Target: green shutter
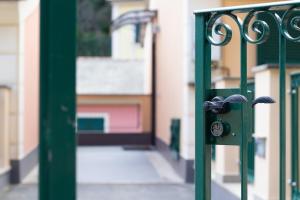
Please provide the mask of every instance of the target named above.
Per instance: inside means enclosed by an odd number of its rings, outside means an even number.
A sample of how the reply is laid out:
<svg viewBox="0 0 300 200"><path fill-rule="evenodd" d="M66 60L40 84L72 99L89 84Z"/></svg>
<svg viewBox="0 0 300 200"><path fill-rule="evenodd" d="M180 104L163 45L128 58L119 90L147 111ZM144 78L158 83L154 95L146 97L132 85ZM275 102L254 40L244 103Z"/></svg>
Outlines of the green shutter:
<svg viewBox="0 0 300 200"><path fill-rule="evenodd" d="M267 42L259 45L257 47L257 65L266 64L277 64L279 59L279 41L278 43L279 38L278 29L276 24L274 20L270 15L264 14L263 15L259 15L257 18L260 20L264 20L265 21L269 24L270 28L270 34L269 38ZM300 43L293 42L287 41L287 64L299 64L300 62L300 57L299 53ZM296 32L290 29L291 36L292 35L298 34ZM296 11L295 14L296 16Z"/></svg>

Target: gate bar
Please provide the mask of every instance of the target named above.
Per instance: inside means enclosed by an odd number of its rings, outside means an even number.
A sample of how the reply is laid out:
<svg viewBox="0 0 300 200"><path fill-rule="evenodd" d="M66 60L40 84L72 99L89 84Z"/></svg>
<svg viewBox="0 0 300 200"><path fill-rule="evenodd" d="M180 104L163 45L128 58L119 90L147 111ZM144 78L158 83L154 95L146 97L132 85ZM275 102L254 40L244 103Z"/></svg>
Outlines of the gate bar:
<svg viewBox="0 0 300 200"><path fill-rule="evenodd" d="M211 199L211 145L206 145L207 138L207 134L205 134L206 126L206 120L204 108L202 103L207 99L208 91L211 87L211 46L208 42L206 38L206 22L209 16L210 15L205 14L203 15L196 15L196 54L196 58L195 77L196 85L195 89L196 97L195 106L196 110L195 114L196 116L196 134L195 138L197 145L195 145L196 156L195 157L195 169L196 173L195 177L196 191L196 200L207 200Z"/></svg>
<svg viewBox="0 0 300 200"><path fill-rule="evenodd" d="M280 120L280 138L279 144L280 146L280 200L285 200L286 198L286 107L286 55L286 41L285 37L281 34L279 33L279 68L280 73L279 74L280 96L279 100L280 104Z"/></svg>
<svg viewBox="0 0 300 200"><path fill-rule="evenodd" d="M249 145L248 140L247 127L245 123L248 120L247 115L247 111L245 107L246 106L242 104L242 117L241 115L242 121L241 125L242 129L242 139L240 148L241 160L241 199L243 200L247 200L248 192L247 193L248 177L248 147ZM240 46L241 53L240 74L241 79L240 81L241 93L243 96L247 96L247 42L241 35Z"/></svg>
<svg viewBox="0 0 300 200"><path fill-rule="evenodd" d="M300 2L299 0L291 0L289 1L282 1L270 3L265 3L251 4L239 6L232 6L215 8L203 9L194 11L195 14L207 13L220 12L231 12L233 11L239 13L245 13L251 10L266 10L269 8L274 8L278 7L278 10L282 9L283 6L290 6L299 4Z"/></svg>
<svg viewBox="0 0 300 200"><path fill-rule="evenodd" d="M299 104L298 106L299 98L299 83L297 79L298 79L298 73L291 75L292 82L291 93L291 139L292 137L291 144L291 148L290 146L291 152L291 158L292 162L291 169L291 181L290 183L292 187L291 194L291 198L292 200L294 195L298 195L299 181L299 169L298 171L299 163L299 123L298 125L299 119Z"/></svg>
<svg viewBox="0 0 300 200"><path fill-rule="evenodd" d="M39 200L76 200L76 149L75 126L75 118L76 96L75 92L76 56L76 1L56 0L41 0L40 13L40 20L41 24L40 31L40 114L40 152L39 157L40 163L39 170Z"/></svg>

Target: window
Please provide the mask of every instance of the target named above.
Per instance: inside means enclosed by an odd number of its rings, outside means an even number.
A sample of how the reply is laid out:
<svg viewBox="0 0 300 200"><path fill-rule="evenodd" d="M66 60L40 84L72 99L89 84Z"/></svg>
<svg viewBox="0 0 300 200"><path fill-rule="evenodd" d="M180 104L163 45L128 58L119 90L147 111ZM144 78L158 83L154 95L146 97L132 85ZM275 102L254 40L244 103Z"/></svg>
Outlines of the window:
<svg viewBox="0 0 300 200"><path fill-rule="evenodd" d="M78 131L82 131L97 132L104 132L104 119L102 118L78 118L77 120L78 128L77 126Z"/></svg>
<svg viewBox="0 0 300 200"><path fill-rule="evenodd" d="M106 115L100 114L90 113L83 113L85 114L80 113L77 117L77 131L83 133L106 133L107 131L107 119Z"/></svg>
<svg viewBox="0 0 300 200"><path fill-rule="evenodd" d="M135 27L135 43L140 43L141 37L140 39L141 33L141 24L136 24Z"/></svg>

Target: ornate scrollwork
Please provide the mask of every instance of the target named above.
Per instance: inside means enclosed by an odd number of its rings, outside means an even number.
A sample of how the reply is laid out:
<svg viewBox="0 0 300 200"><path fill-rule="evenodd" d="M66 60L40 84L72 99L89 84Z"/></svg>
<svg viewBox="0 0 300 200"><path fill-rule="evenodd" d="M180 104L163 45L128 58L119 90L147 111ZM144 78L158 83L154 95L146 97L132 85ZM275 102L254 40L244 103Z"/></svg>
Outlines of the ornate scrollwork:
<svg viewBox="0 0 300 200"><path fill-rule="evenodd" d="M295 16L294 11L300 8L299 6L295 6L290 8L284 13L282 17L275 11L271 11L267 9L261 10L251 10L245 17L243 21L238 17L234 14L230 12L222 13L214 13L210 18L207 23L207 28L206 33L207 39L212 45L219 46L225 46L231 41L233 33L231 26L225 23L220 20L221 18L226 16L232 18L239 28L241 38L242 36L248 43L255 44L261 44L267 41L271 32L270 27L266 21L262 20L256 18L258 14L265 14L271 16L277 25L277 31L281 34L288 40L295 42L300 42L300 16L298 15ZM299 32L299 36L294 36L290 33L291 29ZM214 34L221 37L219 40L214 38ZM251 36L250 30L255 33L255 37Z"/></svg>
<svg viewBox="0 0 300 200"><path fill-rule="evenodd" d="M232 37L232 29L229 25L222 22L217 22L221 17L226 16L230 17L238 24L239 28L241 28L241 24L240 19L236 16L230 13L223 13L221 14L214 14L209 20L207 24L207 30L206 35L208 40L212 45L219 46L224 46L228 44L231 41ZM217 35L222 37L220 40L220 41L215 40L213 36L213 32L214 33Z"/></svg>
<svg viewBox="0 0 300 200"><path fill-rule="evenodd" d="M253 18L257 15L258 14L263 12L265 11L256 11L252 10L254 11L250 11L246 16L243 22L242 35L249 43L256 44L261 44L265 42L266 42L269 37L270 33L270 28L268 24L265 21ZM252 32L256 33L257 38L251 38L250 34L249 33L249 26L251 25Z"/></svg>
<svg viewBox="0 0 300 200"><path fill-rule="evenodd" d="M300 35L295 37L290 34L288 29L291 27L291 29L296 30L294 31L300 32L300 16L295 16L293 15L295 10L300 8L298 7L292 7L286 11L285 12L283 15L282 20L281 28L281 32L286 39L295 42L300 42Z"/></svg>

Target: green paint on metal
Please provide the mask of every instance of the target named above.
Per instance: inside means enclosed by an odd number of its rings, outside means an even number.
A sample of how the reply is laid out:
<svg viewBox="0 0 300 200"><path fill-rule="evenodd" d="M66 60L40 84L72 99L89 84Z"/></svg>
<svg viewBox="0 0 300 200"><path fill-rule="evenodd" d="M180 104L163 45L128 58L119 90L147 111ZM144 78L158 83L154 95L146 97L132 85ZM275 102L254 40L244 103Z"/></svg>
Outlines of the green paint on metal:
<svg viewBox="0 0 300 200"><path fill-rule="evenodd" d="M270 35L268 39L264 44L260 45L257 46L257 65L266 64L276 64L278 63L279 53L278 48L279 50L279 45L278 41L279 37L279 32L274 31ZM300 58L298 52L299 47L300 49L300 43L296 43L291 41L287 41L286 58L286 63L289 64L296 64L300 63ZM272 16L266 14L262 14L257 17L260 20L266 21L270 27L270 30L275 30L277 29L277 25ZM289 27L288 29L293 35L297 35L297 31ZM299 15L299 11L295 11L297 12L293 12L293 16ZM278 13L282 18L283 12L283 11L278 12ZM269 53L264 53L267 52Z"/></svg>
<svg viewBox="0 0 300 200"><path fill-rule="evenodd" d="M247 200L248 194L247 190L248 182L248 143L249 133L247 133L247 127L246 123L248 122L248 113L246 107L246 105L242 104L241 121L241 135L242 133L240 150L241 164L241 199L243 200ZM241 34L240 48L241 54L240 72L241 82L240 81L241 93L242 95L247 96L247 42Z"/></svg>
<svg viewBox="0 0 300 200"><path fill-rule="evenodd" d="M242 105L240 104L231 104L230 107L230 112L223 114L216 114L208 112L207 115L207 123L208 125L206 129L206 133L209 137L207 142L210 144L223 145L239 145L242 137L242 127L240 123L236 123L241 120L242 109ZM225 135L221 137L216 137L211 134L211 126L214 121L221 121L230 125L230 132ZM239 94L241 93L240 89L210 89L212 90L208 90L208 98L209 100L216 96L220 96L226 98L234 94Z"/></svg>
<svg viewBox="0 0 300 200"><path fill-rule="evenodd" d="M291 144L292 162L291 167L292 171L292 175L291 184L295 183L296 184L292 186L292 199L294 199L298 196L299 190L299 156L299 127L298 123L299 119L299 88L300 84L296 87L292 86L291 101L291 121L292 133L291 138L292 146Z"/></svg>
<svg viewBox="0 0 300 200"><path fill-rule="evenodd" d="M254 183L255 173L255 139L253 136L253 135L255 131L255 109L249 109L249 124L250 126L248 131L246 131L250 133L249 147L248 152L248 182L253 183ZM255 85L254 81L250 81L252 82L248 82L247 87L248 91L251 91L252 93L252 99L254 99L255 93Z"/></svg>
<svg viewBox="0 0 300 200"><path fill-rule="evenodd" d="M280 101L279 99L280 107L280 128L279 126L280 132L280 138L279 136L280 142L280 200L282 200L286 199L286 109L285 111L286 103L286 95L285 97L286 91L286 41L285 37L282 35L280 35L279 40L279 67L280 73L279 77L280 91Z"/></svg>
<svg viewBox="0 0 300 200"><path fill-rule="evenodd" d="M209 14L217 12L222 13L247 13L250 11L265 11L272 8L274 10L282 10L282 8L286 10L287 8L284 7L294 6L298 6L300 5L300 1L299 0L295 0L293 1L286 1L267 3L251 4L247 5L237 6L227 7L211 8L200 10L198 10L194 12L196 15L205 14Z"/></svg>
<svg viewBox="0 0 300 200"><path fill-rule="evenodd" d="M208 96L208 91L211 87L211 46L206 39L206 22L209 16L210 15L196 15L196 57L195 76L196 86L195 90L196 94L196 106L195 104L196 112L196 118L195 122L196 126L196 145L195 152L196 150L195 164L196 174L195 179L196 189L195 196L196 200L206 200L211 199L211 146L207 144L208 136L205 132L207 126L206 117L206 112L204 111L203 102L207 100Z"/></svg>
<svg viewBox="0 0 300 200"><path fill-rule="evenodd" d="M291 82L292 80L291 87L291 144L291 157L291 182L290 182L292 193L292 199L294 200L298 200L300 197L300 186L299 181L300 181L299 177L300 171L299 147L299 99L300 77L300 73L296 73L291 75Z"/></svg>
<svg viewBox="0 0 300 200"><path fill-rule="evenodd" d="M285 97L286 91L286 65L287 41L295 43L300 41L300 36L296 36L289 30L300 31L298 11L300 5L300 1L294 1L292 2L285 2L251 5L223 8L211 9L207 9L195 12L196 16L196 166L196 200L210 199L210 189L203 184L210 184L210 166L207 159L212 154L206 150L212 144L240 145L241 173L241 199L246 200L248 195L247 192L248 160L249 162L248 154L250 149L253 155L254 149L252 145L249 150L249 142L253 142L252 134L253 112L248 112L251 106L249 102L245 104L240 105L239 111L239 116L234 124L230 122L231 127L235 126L240 127L239 133L240 139L238 142L230 143L227 136L222 137L218 137L224 126L223 119L219 120L220 116L215 109L219 109L220 102L209 102L213 96L223 90L210 90L211 78L211 45L218 46L225 46L232 40L233 30L230 25L219 20L223 17L228 17L238 26L240 35L240 76L241 80L240 87L236 92L250 99L253 94L247 92L247 44L264 45L272 33L270 27L266 21L257 19L257 16L262 13L268 15L276 23L279 37L279 78L280 86L279 93L280 99L279 103L280 117L279 123L280 153L280 157L279 161L280 171L279 179L280 185L280 200L284 200L286 197L285 185L286 181L286 103ZM243 20L235 13L247 13ZM216 138L213 138L209 132L209 126L213 123L212 135ZM256 33L256 37L249 33L250 28ZM208 111L212 111L212 113L205 113L203 107ZM213 38L216 35L220 35L218 39Z"/></svg>
<svg viewBox="0 0 300 200"><path fill-rule="evenodd" d="M76 149L75 120L76 96L75 92L76 54L76 1L67 1L55 0L47 1L41 0L41 19L40 66L40 157L39 200L76 200Z"/></svg>

